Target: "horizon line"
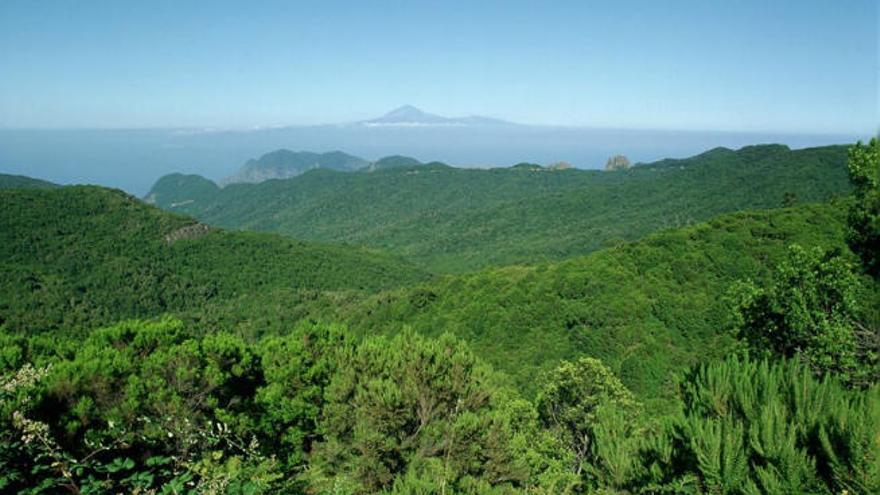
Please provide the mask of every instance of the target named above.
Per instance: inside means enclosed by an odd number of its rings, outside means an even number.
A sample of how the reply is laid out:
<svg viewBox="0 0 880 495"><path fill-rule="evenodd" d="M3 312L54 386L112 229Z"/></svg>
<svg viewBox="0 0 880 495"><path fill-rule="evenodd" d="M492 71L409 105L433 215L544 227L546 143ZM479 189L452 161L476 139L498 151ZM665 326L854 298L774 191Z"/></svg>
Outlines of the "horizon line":
<svg viewBox="0 0 880 495"><path fill-rule="evenodd" d="M475 124L471 126L484 128L503 127L507 124L513 127L570 130L618 131L629 132L694 133L723 134L772 134L798 136L851 137L856 136L875 137L880 136L880 125L875 131L859 130L800 130L784 129L703 128L634 126L585 124L550 124L522 123L503 120L504 124L496 126ZM188 131L192 134L227 133L242 133L303 128L330 127L343 127L364 124L372 119L332 123L265 125L247 126L193 125L166 125L76 126L68 125L46 126L24 126L18 127L0 125L0 132L17 131L176 131ZM411 127L446 129L454 126L445 126L441 124L429 124L414 126L389 124L364 127L374 129L405 129ZM476 114L468 117L482 117ZM455 127L467 127L467 124Z"/></svg>

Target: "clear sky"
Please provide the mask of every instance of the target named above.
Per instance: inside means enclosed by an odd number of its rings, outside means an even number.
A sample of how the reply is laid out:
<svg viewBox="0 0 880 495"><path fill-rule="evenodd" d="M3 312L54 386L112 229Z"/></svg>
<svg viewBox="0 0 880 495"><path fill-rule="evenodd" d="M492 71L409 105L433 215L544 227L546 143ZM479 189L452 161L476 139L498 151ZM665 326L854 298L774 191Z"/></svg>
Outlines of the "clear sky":
<svg viewBox="0 0 880 495"><path fill-rule="evenodd" d="M877 132L880 107L878 92L878 9L876 0L712 1L451 1L207 1L101 1L1 0L0 5L0 127L132 127L199 126L240 127L341 122L374 117L404 103L447 116L479 114L528 123L647 128L862 133Z"/></svg>

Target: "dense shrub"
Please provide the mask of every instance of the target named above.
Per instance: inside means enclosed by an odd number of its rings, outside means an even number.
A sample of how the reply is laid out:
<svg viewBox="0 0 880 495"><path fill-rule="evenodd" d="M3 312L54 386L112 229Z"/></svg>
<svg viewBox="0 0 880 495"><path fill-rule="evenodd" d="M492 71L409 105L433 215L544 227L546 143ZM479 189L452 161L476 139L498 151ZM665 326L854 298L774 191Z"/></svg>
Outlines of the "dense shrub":
<svg viewBox="0 0 880 495"><path fill-rule="evenodd" d="M851 391L833 377L815 378L810 368L791 360L775 363L745 359L730 358L724 361L699 367L686 377L681 385L683 414L673 420L645 454L653 479L646 486L663 487L688 487L700 493L835 493L870 494L880 492L880 445L877 441L880 430L880 389L873 387L863 391Z"/></svg>

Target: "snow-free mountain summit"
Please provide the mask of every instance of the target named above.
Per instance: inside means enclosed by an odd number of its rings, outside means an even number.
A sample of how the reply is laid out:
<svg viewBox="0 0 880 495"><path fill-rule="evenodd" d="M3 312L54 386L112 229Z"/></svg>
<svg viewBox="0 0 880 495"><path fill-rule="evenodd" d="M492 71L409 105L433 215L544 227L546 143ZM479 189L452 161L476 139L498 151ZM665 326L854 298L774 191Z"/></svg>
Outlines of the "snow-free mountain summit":
<svg viewBox="0 0 880 495"><path fill-rule="evenodd" d="M400 127L443 126L506 126L515 124L503 120L481 116L451 117L446 117L425 112L411 105L404 105L389 112L381 117L358 122L359 125L370 127L379 127L383 126Z"/></svg>

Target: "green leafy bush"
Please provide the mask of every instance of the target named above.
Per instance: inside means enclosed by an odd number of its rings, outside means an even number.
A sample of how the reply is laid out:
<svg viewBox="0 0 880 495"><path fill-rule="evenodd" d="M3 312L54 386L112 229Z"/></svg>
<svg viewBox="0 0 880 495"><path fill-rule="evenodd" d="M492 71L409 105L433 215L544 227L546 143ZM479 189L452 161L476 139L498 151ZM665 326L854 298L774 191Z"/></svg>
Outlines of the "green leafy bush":
<svg viewBox="0 0 880 495"><path fill-rule="evenodd" d="M863 385L874 383L880 378L880 358L868 339L860 338L865 326L859 321L861 317L860 297L864 291L861 281L850 264L837 253L815 249L808 251L794 244L789 250L788 258L777 267L769 284L764 288L748 283L739 287L739 302L736 313L739 336L747 341L755 354L802 358L818 374L837 374L849 383Z"/></svg>
<svg viewBox="0 0 880 495"><path fill-rule="evenodd" d="M544 472L549 469L545 462L537 466L529 461L529 451L545 449L551 439L542 439L536 423L507 415L513 410L504 403L511 399L494 384L491 372L461 343L447 334L436 340L428 340L411 331L392 338L370 338L354 348L345 349L338 355L339 367L326 391L326 400L319 430L323 439L315 445L306 479L320 491L329 491L340 484L354 484L354 493L373 493L383 490L408 490L417 485L436 487L440 493L469 493L505 487L512 488L529 486L537 468ZM522 414L526 405L521 402L517 407ZM527 448L523 442L526 438L533 443Z"/></svg>
<svg viewBox="0 0 880 495"><path fill-rule="evenodd" d="M867 271L876 277L880 277L880 228L880 140L873 138L866 146L860 142L850 148L848 166L851 181L854 187L854 194L856 201L850 212L849 223L850 228L848 233L847 240L852 249L861 256Z"/></svg>

